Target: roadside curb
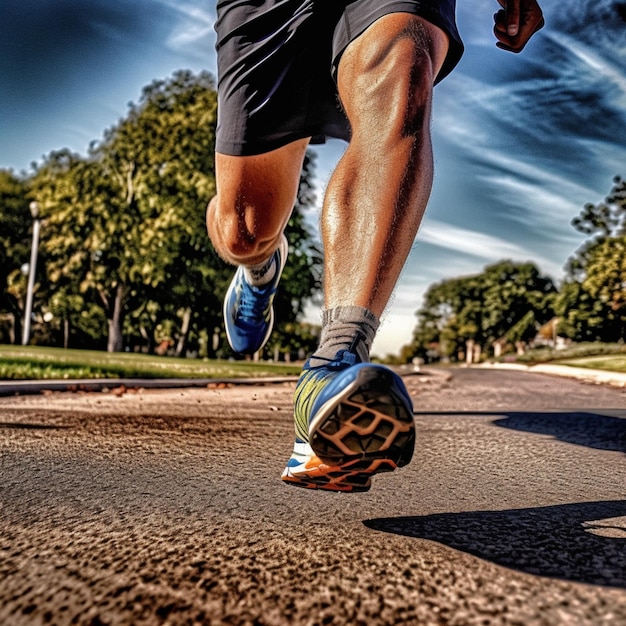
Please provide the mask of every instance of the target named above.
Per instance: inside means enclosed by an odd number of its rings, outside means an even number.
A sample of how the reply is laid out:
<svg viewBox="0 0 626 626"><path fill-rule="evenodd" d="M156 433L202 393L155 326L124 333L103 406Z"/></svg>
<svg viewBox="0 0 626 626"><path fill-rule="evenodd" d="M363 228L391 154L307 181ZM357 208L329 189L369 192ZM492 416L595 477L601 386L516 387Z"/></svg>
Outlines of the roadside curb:
<svg viewBox="0 0 626 626"><path fill-rule="evenodd" d="M522 364L492 363L487 363L477 367L487 368L515 370L561 377L574 378L586 382L597 384L607 384L615 387L626 388L626 373L616 372L605 370L579 368L561 365L547 364L540 364L527 366Z"/></svg>
<svg viewBox="0 0 626 626"><path fill-rule="evenodd" d="M121 388L132 389L157 389L204 388L225 385L259 385L288 383L297 381L297 376L282 376L284 377L242 378L219 378L185 379L172 378L162 379L72 379L62 380L58 379L42 380L0 381L0 397L5 396L38 394L46 392L104 392Z"/></svg>
<svg viewBox="0 0 626 626"><path fill-rule="evenodd" d="M152 379L66 379L0 381L0 397L40 394L50 392L105 392L120 389L173 389L196 388L212 388L222 386L247 385L270 385L288 383L294 383L298 380L298 376L279 376L277 377L220 378L196 378L192 379L174 378ZM422 376L426 378L437 378L443 375L433 370L416 370L411 366L410 372L407 367L392 368L401 376Z"/></svg>

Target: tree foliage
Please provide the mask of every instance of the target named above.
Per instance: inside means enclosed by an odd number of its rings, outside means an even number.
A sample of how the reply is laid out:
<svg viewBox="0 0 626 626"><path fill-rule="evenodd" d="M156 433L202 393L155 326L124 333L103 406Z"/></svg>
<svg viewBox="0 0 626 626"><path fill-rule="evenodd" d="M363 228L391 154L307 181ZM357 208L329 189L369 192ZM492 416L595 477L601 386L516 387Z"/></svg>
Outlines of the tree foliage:
<svg viewBox="0 0 626 626"><path fill-rule="evenodd" d="M423 307L417 312L418 321L412 343L402 349L405 361L415 356L423 358L456 358L471 345L477 344L485 348L496 344L521 347L536 337L537 330L557 315L559 323L554 325L559 334L577 341L594 341L613 342L625 340L626 327L626 181L615 176L613 187L605 200L597 204L588 203L572 221L574 228L588 237L566 265L567 275L558 292L549 278L542 276L532 263L520 264L504 261L488 267L479 275L450 279L431 286L425 295Z"/></svg>
<svg viewBox="0 0 626 626"><path fill-rule="evenodd" d="M441 357L456 358L467 349L468 344L481 346L483 350L490 350L496 340L505 340L513 344L527 341L535 335L539 325L548 321L553 314L552 304L556 290L551 279L542 275L534 264L503 261L485 268L481 274L447 280L431 286L425 295L423 306L417 313L418 321L413 338L411 356L417 356L427 360Z"/></svg>
<svg viewBox="0 0 626 626"><path fill-rule="evenodd" d="M612 190L604 201L597 204L586 204L582 211L572 222L575 229L589 237L568 261L566 278L557 303L557 310L562 319L559 332L577 341L618 341L626 338L626 182L619 176L614 178Z"/></svg>
<svg viewBox="0 0 626 626"><path fill-rule="evenodd" d="M275 329L266 350L267 355L277 352L285 353L298 352L310 353L317 347L318 330L313 326L295 323L303 311L303 306L306 301L317 296L321 289L321 270L323 262L321 249L317 243L311 226L306 219L305 210L315 204L316 199L313 186L313 180L315 164L315 155L310 151L306 154L300 180L297 201L287 227L286 234L289 244L289 257L282 276L280 286L274 301L275 317Z"/></svg>
<svg viewBox="0 0 626 626"><path fill-rule="evenodd" d="M22 304L26 280L21 268L29 261L31 216L29 210L29 203L26 183L8 170L0 170L0 315L3 319L0 323L0 341L15 341L21 337L21 319L23 311Z"/></svg>

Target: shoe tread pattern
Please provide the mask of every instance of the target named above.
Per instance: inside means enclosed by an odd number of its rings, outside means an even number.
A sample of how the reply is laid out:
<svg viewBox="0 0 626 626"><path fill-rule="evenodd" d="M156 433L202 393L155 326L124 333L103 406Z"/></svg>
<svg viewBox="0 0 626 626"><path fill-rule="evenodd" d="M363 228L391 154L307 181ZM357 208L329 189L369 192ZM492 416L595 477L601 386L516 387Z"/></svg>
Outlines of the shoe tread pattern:
<svg viewBox="0 0 626 626"><path fill-rule="evenodd" d="M390 467L388 471L408 464L413 454L415 441L415 428L412 412L393 379L392 372L368 367L359 372L356 383L348 394L339 401L310 434L311 446L319 458L330 465L343 467L353 463L361 463L368 474L385 470L372 470L372 464L377 461L386 460L385 467Z"/></svg>

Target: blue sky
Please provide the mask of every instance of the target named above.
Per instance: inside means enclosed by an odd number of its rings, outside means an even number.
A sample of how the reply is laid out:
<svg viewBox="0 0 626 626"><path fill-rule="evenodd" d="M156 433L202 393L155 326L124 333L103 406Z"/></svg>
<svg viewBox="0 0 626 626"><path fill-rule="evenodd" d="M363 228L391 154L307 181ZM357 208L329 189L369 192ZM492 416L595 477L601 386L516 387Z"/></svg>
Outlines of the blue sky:
<svg viewBox="0 0 626 626"><path fill-rule="evenodd" d="M543 1L547 24L519 56L495 49L491 17L498 7L496 0L458 0L457 17L468 50L457 70L436 88L433 126L436 166L435 183L428 213L373 348L379 355L395 351L410 339L421 297L430 284L450 277L478 272L487 264L508 258L518 261L534 260L543 272L560 280L564 263L583 239L569 224L585 203L602 201L610 189L614 174L626 175L626 3L615 0L568 0L562 3ZM81 154L127 111L127 103L138 100L142 87L181 68L215 71L214 1L132 0L4 0L0 28L0 167L23 171L51 150L67 147ZM317 148L319 197L344 144L336 141ZM318 311L308 311L309 318L318 320Z"/></svg>

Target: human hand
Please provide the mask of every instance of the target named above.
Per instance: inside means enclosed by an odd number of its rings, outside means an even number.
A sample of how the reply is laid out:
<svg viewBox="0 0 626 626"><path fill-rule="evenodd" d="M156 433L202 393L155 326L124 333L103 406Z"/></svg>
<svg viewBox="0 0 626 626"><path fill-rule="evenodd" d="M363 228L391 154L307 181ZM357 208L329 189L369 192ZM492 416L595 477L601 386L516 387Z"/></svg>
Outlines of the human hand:
<svg viewBox="0 0 626 626"><path fill-rule="evenodd" d="M502 8L494 15L494 33L498 41L495 45L501 49L516 53L521 52L533 34L542 28L545 24L542 11L536 0L497 0Z"/></svg>

